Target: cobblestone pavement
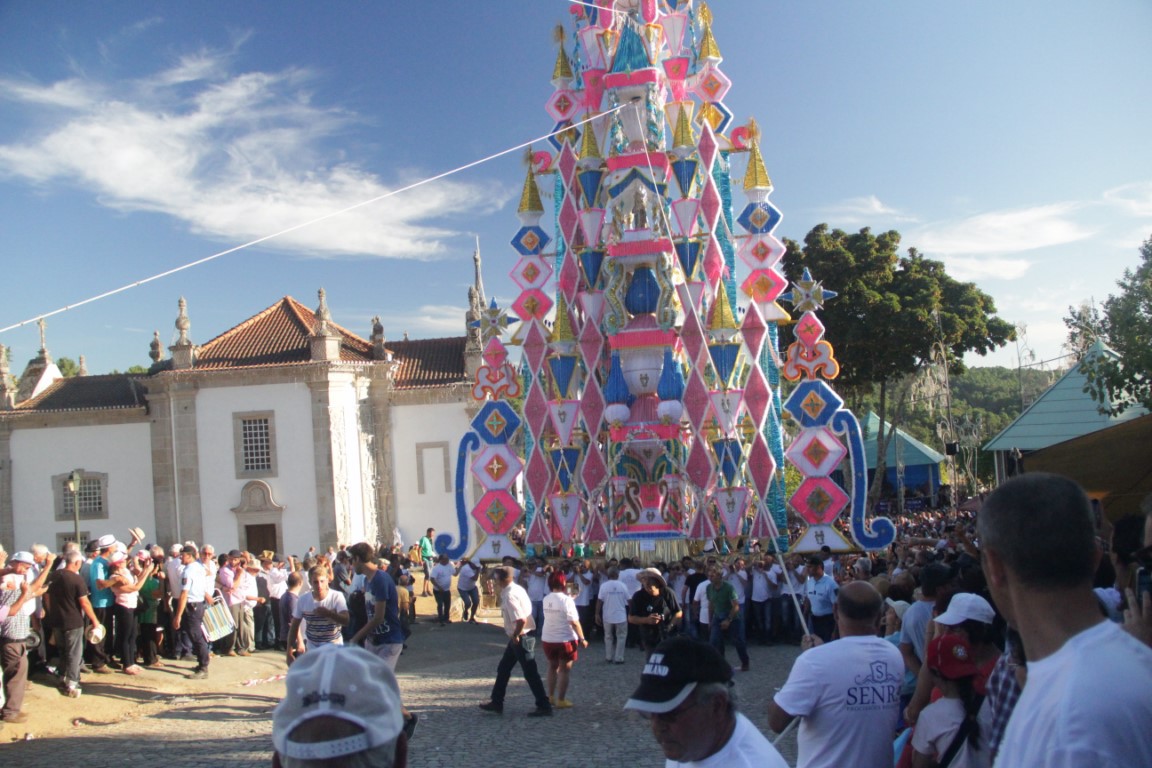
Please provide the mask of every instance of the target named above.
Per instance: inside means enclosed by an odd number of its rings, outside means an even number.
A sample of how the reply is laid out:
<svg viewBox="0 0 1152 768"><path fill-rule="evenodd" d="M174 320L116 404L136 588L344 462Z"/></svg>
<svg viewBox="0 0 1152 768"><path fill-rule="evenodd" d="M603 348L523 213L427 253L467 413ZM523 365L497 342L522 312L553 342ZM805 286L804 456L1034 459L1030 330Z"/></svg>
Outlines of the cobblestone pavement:
<svg viewBox="0 0 1152 768"><path fill-rule="evenodd" d="M421 717L409 754L411 767L496 766L510 761L524 765L561 766L663 766L663 758L644 721L620 708L638 682L643 653L629 649L624 665L606 664L601 643L584 650L573 670L569 696L575 706L550 718L529 719L524 717L534 704L517 668L510 684L503 717L481 712L476 704L487 699L504 641L497 613L490 614L490 624L440 626L419 622L397 672L406 705ZM91 685L80 700L64 700L43 686L26 707L36 721L37 707L83 706L84 717L67 736L24 739L13 725L0 734L0 764L25 767L52 766L75 759L95 768L158 761L170 766L270 766L271 711L284 693L284 682L273 680L246 687L243 679L267 679L285 671L281 654L263 653L244 659L213 660L213 676L193 690L164 681L119 687L106 693ZM784 681L798 650L792 646L752 647L750 673L736 673L740 708L765 733L767 701ZM133 697L140 705L118 721L105 724L100 718L103 696ZM795 762L795 735L787 735L778 746L790 764Z"/></svg>

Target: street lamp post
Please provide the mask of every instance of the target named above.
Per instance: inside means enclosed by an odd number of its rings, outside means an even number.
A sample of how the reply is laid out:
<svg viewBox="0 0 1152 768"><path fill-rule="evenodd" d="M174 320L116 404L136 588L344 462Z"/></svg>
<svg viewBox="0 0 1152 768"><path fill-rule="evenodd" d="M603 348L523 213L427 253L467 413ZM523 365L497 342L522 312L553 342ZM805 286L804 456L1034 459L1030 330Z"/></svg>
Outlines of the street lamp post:
<svg viewBox="0 0 1152 768"><path fill-rule="evenodd" d="M83 479L83 469L74 469L70 474L67 481L67 487L72 495L73 505L74 527L74 540L78 546L80 543L80 511L79 494Z"/></svg>

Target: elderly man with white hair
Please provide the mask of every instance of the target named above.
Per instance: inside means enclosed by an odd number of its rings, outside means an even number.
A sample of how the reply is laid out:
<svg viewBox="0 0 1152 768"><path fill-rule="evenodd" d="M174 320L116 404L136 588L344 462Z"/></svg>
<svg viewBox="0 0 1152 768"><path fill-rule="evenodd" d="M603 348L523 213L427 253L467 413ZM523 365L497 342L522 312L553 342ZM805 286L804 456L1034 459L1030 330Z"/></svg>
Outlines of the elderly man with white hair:
<svg viewBox="0 0 1152 768"><path fill-rule="evenodd" d="M304 654L290 667L286 680L286 695L273 713L273 767L285 768L406 768L408 735L405 729L399 687L389 665L376 655L356 646L326 645Z"/></svg>

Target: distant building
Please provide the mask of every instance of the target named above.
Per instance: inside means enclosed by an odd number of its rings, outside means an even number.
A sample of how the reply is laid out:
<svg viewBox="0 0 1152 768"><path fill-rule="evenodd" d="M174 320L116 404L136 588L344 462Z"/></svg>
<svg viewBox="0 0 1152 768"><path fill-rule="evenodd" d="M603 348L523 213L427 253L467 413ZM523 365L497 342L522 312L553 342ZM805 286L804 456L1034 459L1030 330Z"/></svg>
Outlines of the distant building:
<svg viewBox="0 0 1152 768"><path fill-rule="evenodd" d="M390 544L397 528L405 542L414 541L430 526L456 533L455 465L457 448L476 410L470 383L481 354L478 330L447 339L387 341L378 318L367 340L333 322L322 290L315 312L288 296L202 345L191 343L189 314L182 298L176 326L180 336L165 360L157 333L152 343L152 366L148 374L61 377L44 344L12 392L5 354L0 359L0 542L23 549L36 541L57 547L73 537L74 516L79 509L81 540L109 532L126 539L131 526L144 527L150 541L166 544L187 540L213 543L218 551L236 548L301 553L311 545L330 546L364 540ZM484 299L477 254L477 281L469 290L470 308L466 320L475 319ZM83 478L75 495L69 489L69 475L80 468Z"/></svg>

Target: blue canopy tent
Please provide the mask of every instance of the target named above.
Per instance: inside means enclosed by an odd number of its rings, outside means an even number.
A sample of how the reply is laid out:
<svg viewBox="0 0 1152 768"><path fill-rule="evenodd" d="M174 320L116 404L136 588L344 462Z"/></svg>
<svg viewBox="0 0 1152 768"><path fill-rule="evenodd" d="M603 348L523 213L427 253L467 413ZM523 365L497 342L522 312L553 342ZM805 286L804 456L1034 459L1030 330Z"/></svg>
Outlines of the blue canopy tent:
<svg viewBox="0 0 1152 768"><path fill-rule="evenodd" d="M941 484L940 464L946 457L898 428L888 442L885 456L886 460L885 479L889 488L897 490L902 486L906 497L915 492L923 492L927 498L934 497ZM869 471L869 482L873 483L877 459L877 445L881 419L874 413L870 412L861 424L864 439L866 463ZM884 430L887 435L891 426L884 422ZM901 479L900 472L902 466L903 471Z"/></svg>

